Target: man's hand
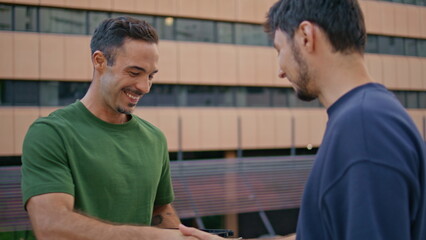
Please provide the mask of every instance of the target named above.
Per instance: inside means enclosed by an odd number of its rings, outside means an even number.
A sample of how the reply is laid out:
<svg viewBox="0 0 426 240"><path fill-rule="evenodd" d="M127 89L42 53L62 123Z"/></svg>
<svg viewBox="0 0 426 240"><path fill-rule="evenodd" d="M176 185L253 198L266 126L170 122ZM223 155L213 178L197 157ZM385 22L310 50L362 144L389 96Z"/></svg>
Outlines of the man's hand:
<svg viewBox="0 0 426 240"><path fill-rule="evenodd" d="M224 238L214 235L208 233L191 227L187 227L181 224L179 225L179 229L184 236L192 236L197 238L201 240L217 240L224 239Z"/></svg>

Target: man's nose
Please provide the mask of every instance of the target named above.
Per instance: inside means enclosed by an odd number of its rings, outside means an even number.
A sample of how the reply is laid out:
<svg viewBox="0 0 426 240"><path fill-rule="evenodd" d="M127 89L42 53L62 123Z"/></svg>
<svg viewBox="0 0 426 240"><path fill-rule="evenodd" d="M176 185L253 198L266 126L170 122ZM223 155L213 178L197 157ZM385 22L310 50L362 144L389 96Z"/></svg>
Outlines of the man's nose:
<svg viewBox="0 0 426 240"><path fill-rule="evenodd" d="M281 70L279 70L278 75L279 78L285 78L286 76L286 74Z"/></svg>
<svg viewBox="0 0 426 240"><path fill-rule="evenodd" d="M146 94L150 92L150 89L152 84L150 80L148 79L143 79L143 80L137 83L136 88L139 91L143 94Z"/></svg>

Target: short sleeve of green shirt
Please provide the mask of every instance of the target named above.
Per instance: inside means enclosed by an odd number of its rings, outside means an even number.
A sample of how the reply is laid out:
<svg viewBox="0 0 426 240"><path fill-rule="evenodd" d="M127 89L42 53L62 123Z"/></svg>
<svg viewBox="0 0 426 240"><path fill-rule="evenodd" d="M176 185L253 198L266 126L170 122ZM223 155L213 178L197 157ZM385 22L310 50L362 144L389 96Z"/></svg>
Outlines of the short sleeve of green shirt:
<svg viewBox="0 0 426 240"><path fill-rule="evenodd" d="M23 144L22 165L22 183L23 201L26 207L27 202L31 197L45 193L56 192L66 193L74 195L74 187L71 174L66 159L66 152L62 144L62 140L54 128L46 122L42 120L37 120L30 128L28 131Z"/></svg>
<svg viewBox="0 0 426 240"><path fill-rule="evenodd" d="M165 149L163 151L164 155L163 160L163 166L161 176L161 178L158 186L156 198L154 204L155 205L163 205L171 203L174 199L173 187L172 184L170 171L169 154L168 156L167 144L163 144ZM166 142L165 136L161 134L162 138L164 139L163 142Z"/></svg>

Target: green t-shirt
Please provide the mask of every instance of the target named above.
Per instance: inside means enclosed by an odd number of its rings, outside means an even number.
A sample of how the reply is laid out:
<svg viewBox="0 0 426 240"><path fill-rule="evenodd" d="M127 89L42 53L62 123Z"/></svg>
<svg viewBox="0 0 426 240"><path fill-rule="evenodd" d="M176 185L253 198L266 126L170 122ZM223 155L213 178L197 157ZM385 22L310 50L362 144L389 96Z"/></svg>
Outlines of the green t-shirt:
<svg viewBox="0 0 426 240"><path fill-rule="evenodd" d="M150 225L154 205L163 205L172 202L174 198L170 175L169 160L166 139L158 128L134 115L126 124L113 124L102 121L93 115L81 102L77 102L52 113L47 117L36 120L31 126L24 140L22 160L22 188L24 205L33 196L47 193L58 192L72 194L75 199L75 210L97 218L116 223Z"/></svg>

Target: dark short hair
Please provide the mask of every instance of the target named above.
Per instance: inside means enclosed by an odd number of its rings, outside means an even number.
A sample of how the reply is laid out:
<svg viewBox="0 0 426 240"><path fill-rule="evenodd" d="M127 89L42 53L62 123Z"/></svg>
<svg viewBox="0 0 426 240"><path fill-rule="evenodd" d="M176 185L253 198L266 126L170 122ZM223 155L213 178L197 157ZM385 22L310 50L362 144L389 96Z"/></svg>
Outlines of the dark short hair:
<svg viewBox="0 0 426 240"><path fill-rule="evenodd" d="M108 65L113 65L115 58L115 51L123 45L126 39L142 40L151 43L158 43L158 36L156 31L150 24L143 20L132 18L133 17L121 16L123 17L112 18L106 19L96 28L92 37L90 46L92 55L97 50L102 52L106 58Z"/></svg>
<svg viewBox="0 0 426 240"><path fill-rule="evenodd" d="M362 53L364 52L366 40L366 33L364 19L363 15L357 0L278 0L270 9L267 15L267 20L264 25L265 31L273 38L276 30L278 29L286 33L292 39L296 30L302 21L309 21L317 25L325 32L335 51L345 53L357 52Z"/></svg>

